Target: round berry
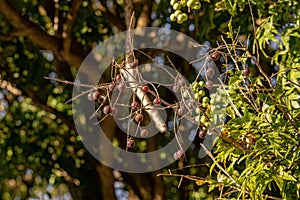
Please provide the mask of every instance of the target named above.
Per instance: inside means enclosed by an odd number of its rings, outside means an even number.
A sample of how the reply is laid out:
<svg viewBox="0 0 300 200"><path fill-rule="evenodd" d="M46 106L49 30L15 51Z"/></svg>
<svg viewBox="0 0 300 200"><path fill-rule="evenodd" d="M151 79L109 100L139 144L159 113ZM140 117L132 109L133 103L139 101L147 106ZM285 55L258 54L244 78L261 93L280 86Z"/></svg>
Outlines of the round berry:
<svg viewBox="0 0 300 200"><path fill-rule="evenodd" d="M184 21L186 21L188 19L188 15L185 13L182 14L183 20Z"/></svg>
<svg viewBox="0 0 300 200"><path fill-rule="evenodd" d="M177 19L174 13L173 12L170 16L170 20L172 21L176 21Z"/></svg>
<svg viewBox="0 0 300 200"><path fill-rule="evenodd" d="M94 91L96 92L93 92L92 96L94 100L98 100L96 99L100 98L101 95L100 94L98 91Z"/></svg>
<svg viewBox="0 0 300 200"><path fill-rule="evenodd" d="M172 6L177 2L179 1L175 0L170 0L170 5Z"/></svg>
<svg viewBox="0 0 300 200"><path fill-rule="evenodd" d="M205 86L207 89L211 89L213 86L213 82L209 80L208 80L205 85Z"/></svg>
<svg viewBox="0 0 300 200"><path fill-rule="evenodd" d="M179 18L179 16L182 14L180 14L177 19L177 23L180 24L184 23L183 22L183 18Z"/></svg>
<svg viewBox="0 0 300 200"><path fill-rule="evenodd" d="M140 113L139 113L135 115L135 121L139 122L143 121L144 118L142 114Z"/></svg>
<svg viewBox="0 0 300 200"><path fill-rule="evenodd" d="M178 21L183 22L184 21L184 17L183 14L179 14L177 17L177 23Z"/></svg>
<svg viewBox="0 0 300 200"><path fill-rule="evenodd" d="M194 3L194 0L188 0L187 2L187 6L190 7L192 7Z"/></svg>
<svg viewBox="0 0 300 200"><path fill-rule="evenodd" d="M116 108L115 107L111 107L110 110L110 114L112 115L116 114Z"/></svg>
<svg viewBox="0 0 300 200"><path fill-rule="evenodd" d="M218 60L220 56L218 52L214 52L211 54L211 58L214 60Z"/></svg>
<svg viewBox="0 0 300 200"><path fill-rule="evenodd" d="M161 103L161 101L159 97L157 97L153 100L153 104L156 105L160 105Z"/></svg>
<svg viewBox="0 0 300 200"><path fill-rule="evenodd" d="M208 103L206 103L202 102L202 106L203 108L207 108L208 107Z"/></svg>
<svg viewBox="0 0 300 200"><path fill-rule="evenodd" d="M103 110L104 115L105 114L109 114L110 112L110 108L112 107L108 105L104 107Z"/></svg>
<svg viewBox="0 0 300 200"><path fill-rule="evenodd" d="M139 103L136 101L135 101L131 103L131 109L134 110L138 109L139 107Z"/></svg>
<svg viewBox="0 0 300 200"><path fill-rule="evenodd" d="M187 0L182 0L180 1L181 5L186 5L187 4Z"/></svg>
<svg viewBox="0 0 300 200"><path fill-rule="evenodd" d="M102 95L101 95L98 100L99 103L103 103L106 99L106 97Z"/></svg>
<svg viewBox="0 0 300 200"><path fill-rule="evenodd" d="M142 88L141 88L144 93L148 92L149 90L149 86L147 85L143 85Z"/></svg>
<svg viewBox="0 0 300 200"><path fill-rule="evenodd" d="M192 87L194 91L197 91L199 87L199 83L197 82L193 82Z"/></svg>
<svg viewBox="0 0 300 200"><path fill-rule="evenodd" d="M200 87L204 87L205 86L205 82L201 80L200 82L199 80L199 85Z"/></svg>
<svg viewBox="0 0 300 200"><path fill-rule="evenodd" d="M205 124L207 121L205 116L201 116L200 121L202 124Z"/></svg>
<svg viewBox="0 0 300 200"><path fill-rule="evenodd" d="M140 133L141 136L143 137L147 137L148 136L148 132L147 129L142 129Z"/></svg>
<svg viewBox="0 0 300 200"><path fill-rule="evenodd" d="M207 132L204 130L200 130L198 135L199 137L199 138L203 139L206 135Z"/></svg>
<svg viewBox="0 0 300 200"><path fill-rule="evenodd" d="M127 148L133 148L135 146L135 142L132 138L128 138L130 139L127 139Z"/></svg>
<svg viewBox="0 0 300 200"><path fill-rule="evenodd" d="M201 3L198 1L194 2L194 4L192 5L192 9L197 10L201 8Z"/></svg>
<svg viewBox="0 0 300 200"><path fill-rule="evenodd" d="M182 6L178 3L175 3L173 6L174 11L175 10L179 10L181 7Z"/></svg>
<svg viewBox="0 0 300 200"><path fill-rule="evenodd" d="M182 11L180 10L176 10L174 13L174 15L176 18L177 20L178 15L182 13Z"/></svg>
<svg viewBox="0 0 300 200"><path fill-rule="evenodd" d="M111 84L110 82L108 89L110 90L108 91L113 91L115 87L116 84L113 82Z"/></svg>
<svg viewBox="0 0 300 200"><path fill-rule="evenodd" d="M123 91L126 87L125 83L124 82L120 82L117 87L119 91Z"/></svg>
<svg viewBox="0 0 300 200"><path fill-rule="evenodd" d="M183 107L179 107L177 110L177 114L180 116L184 115L185 111L185 108Z"/></svg>
<svg viewBox="0 0 300 200"><path fill-rule="evenodd" d="M243 75L246 76L248 76L250 73L250 69L249 68L245 68L243 71Z"/></svg>
<svg viewBox="0 0 300 200"><path fill-rule="evenodd" d="M205 97L203 97L202 101L203 103L207 103L208 104L210 100L209 99L206 95Z"/></svg>
<svg viewBox="0 0 300 200"><path fill-rule="evenodd" d="M116 81L119 82L120 82L122 78L121 74L118 74L116 77Z"/></svg>
<svg viewBox="0 0 300 200"><path fill-rule="evenodd" d="M210 67L211 68L208 68L206 72L206 76L212 76L214 73L214 69Z"/></svg>
<svg viewBox="0 0 300 200"><path fill-rule="evenodd" d="M93 97L93 93L91 93L93 92L89 93L87 97L89 101L90 99L90 101L94 100Z"/></svg>
<svg viewBox="0 0 300 200"><path fill-rule="evenodd" d="M206 94L204 90L200 90L198 93L200 97L206 96L204 95Z"/></svg>

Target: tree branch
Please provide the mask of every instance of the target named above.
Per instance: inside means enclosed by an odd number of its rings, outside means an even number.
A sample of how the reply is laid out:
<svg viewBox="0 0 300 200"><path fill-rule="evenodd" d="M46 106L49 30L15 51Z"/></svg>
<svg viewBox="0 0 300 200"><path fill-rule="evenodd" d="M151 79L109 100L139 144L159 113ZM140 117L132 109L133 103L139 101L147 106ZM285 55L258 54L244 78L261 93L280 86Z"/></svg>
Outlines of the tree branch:
<svg viewBox="0 0 300 200"><path fill-rule="evenodd" d="M67 14L66 21L66 22L63 26L63 30L62 34L63 44L64 54L67 56L69 56L71 44L72 42L72 37L71 33L75 20L77 16L78 11L81 5L83 0L74 0L70 3L72 4L71 8L71 12Z"/></svg>
<svg viewBox="0 0 300 200"><path fill-rule="evenodd" d="M16 29L20 36L28 37L27 38L41 47L45 49L51 50L58 59L62 61L66 61L69 65L73 65L78 70L84 58L80 55L72 52L67 56L63 56L61 50L60 40L59 39L49 35L41 28L37 25L22 17L11 5L7 0L0 0L0 12L5 19Z"/></svg>

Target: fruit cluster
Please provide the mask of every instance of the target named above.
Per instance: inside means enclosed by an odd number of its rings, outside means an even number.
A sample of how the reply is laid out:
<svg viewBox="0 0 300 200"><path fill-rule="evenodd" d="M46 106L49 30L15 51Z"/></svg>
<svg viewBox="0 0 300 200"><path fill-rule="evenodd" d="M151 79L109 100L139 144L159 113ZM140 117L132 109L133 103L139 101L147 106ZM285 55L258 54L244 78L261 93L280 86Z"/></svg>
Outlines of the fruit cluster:
<svg viewBox="0 0 300 200"><path fill-rule="evenodd" d="M199 0L170 0L170 4L175 12L170 15L170 19L171 21L175 21L179 24L181 24L186 21L187 21L188 17L187 13L184 12L180 9L187 7L189 8L187 9L192 9L197 10L201 8L201 4Z"/></svg>
<svg viewBox="0 0 300 200"><path fill-rule="evenodd" d="M112 104L109 99L110 104L106 105L105 105L107 101L110 97L108 92L112 92L116 89L120 92L124 91L127 88L125 82L122 78L122 74L117 74L111 83L107 84L97 90L93 90L88 93L87 96L88 100L97 102L100 104L98 108L98 110L102 110L102 112L105 116L112 115L116 114L117 110ZM134 99L133 99L130 105L132 120L138 124L140 127L140 123L144 120L144 115L142 111L145 109L139 102ZM131 137L127 139L126 148L133 148L135 147L135 143L134 138ZM145 94L151 92L152 92L147 84L146 84L139 86L143 93ZM156 96L152 101L152 105L157 106L161 104L162 102L159 96L157 94ZM147 137L148 135L148 130L144 128L143 129L139 128L140 130L140 136L143 137Z"/></svg>
<svg viewBox="0 0 300 200"><path fill-rule="evenodd" d="M198 81L195 81L192 85L192 89L194 93L194 97L198 102L198 106L195 110L196 116L195 114L194 119L197 124L198 122L202 131L201 137L202 138L206 137L203 131L206 131L210 124L208 117L209 118L211 106L210 105L210 101L208 89L209 89L212 87L212 83L211 81L207 81L206 83L202 80Z"/></svg>

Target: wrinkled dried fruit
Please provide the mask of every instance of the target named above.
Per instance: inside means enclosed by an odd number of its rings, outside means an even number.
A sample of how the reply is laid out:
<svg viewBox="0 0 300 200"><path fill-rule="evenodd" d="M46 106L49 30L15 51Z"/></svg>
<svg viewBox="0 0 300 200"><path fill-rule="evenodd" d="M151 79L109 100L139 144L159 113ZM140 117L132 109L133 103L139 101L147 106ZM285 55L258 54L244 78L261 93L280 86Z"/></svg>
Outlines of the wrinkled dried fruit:
<svg viewBox="0 0 300 200"><path fill-rule="evenodd" d="M214 60L218 60L220 56L218 52L214 52L211 54L211 58Z"/></svg>
<svg viewBox="0 0 300 200"><path fill-rule="evenodd" d="M122 74L118 74L116 77L116 81L119 82L120 82L122 78L121 75Z"/></svg>
<svg viewBox="0 0 300 200"><path fill-rule="evenodd" d="M140 133L140 134L142 137L146 137L148 134L148 133L147 129L142 129Z"/></svg>
<svg viewBox="0 0 300 200"><path fill-rule="evenodd" d="M184 155L184 151L181 149L178 150L178 151L174 153L174 159L177 160L183 157Z"/></svg>
<svg viewBox="0 0 300 200"><path fill-rule="evenodd" d="M103 113L105 114L109 114L110 112L110 110L111 106L107 105L109 106L105 106L103 109Z"/></svg>
<svg viewBox="0 0 300 200"><path fill-rule="evenodd" d="M117 87L119 91L123 91L126 87L125 83L124 82L120 82Z"/></svg>
<svg viewBox="0 0 300 200"><path fill-rule="evenodd" d="M139 122L143 121L144 118L142 114L140 113L139 113L135 115L135 121Z"/></svg>
<svg viewBox="0 0 300 200"><path fill-rule="evenodd" d="M160 105L161 103L161 101L159 97L157 97L153 100L153 104L156 105Z"/></svg>
<svg viewBox="0 0 300 200"><path fill-rule="evenodd" d="M204 130L200 130L198 135L200 139L201 138L202 139L206 136L207 132Z"/></svg>
<svg viewBox="0 0 300 200"><path fill-rule="evenodd" d="M213 82L209 80L208 80L205 85L205 86L207 89L211 89L213 86Z"/></svg>
<svg viewBox="0 0 300 200"><path fill-rule="evenodd" d="M245 68L243 71L243 75L248 76L250 73L250 69L249 68Z"/></svg>
<svg viewBox="0 0 300 200"><path fill-rule="evenodd" d="M148 92L149 90L149 86L147 85L143 85L142 88L141 88L144 93Z"/></svg>
<svg viewBox="0 0 300 200"><path fill-rule="evenodd" d="M108 85L110 86L108 87L109 91L113 91L115 87L116 84L114 82Z"/></svg>
<svg viewBox="0 0 300 200"><path fill-rule="evenodd" d="M130 139L127 139L127 147L129 148L133 148L135 146L135 142L132 138L128 138Z"/></svg>
<svg viewBox="0 0 300 200"><path fill-rule="evenodd" d="M139 103L135 101L131 103L131 109L134 110L138 109L139 107Z"/></svg>
<svg viewBox="0 0 300 200"><path fill-rule="evenodd" d="M92 94L94 100L98 100L96 99L100 98L101 95L100 94L98 91L93 92L93 96Z"/></svg>

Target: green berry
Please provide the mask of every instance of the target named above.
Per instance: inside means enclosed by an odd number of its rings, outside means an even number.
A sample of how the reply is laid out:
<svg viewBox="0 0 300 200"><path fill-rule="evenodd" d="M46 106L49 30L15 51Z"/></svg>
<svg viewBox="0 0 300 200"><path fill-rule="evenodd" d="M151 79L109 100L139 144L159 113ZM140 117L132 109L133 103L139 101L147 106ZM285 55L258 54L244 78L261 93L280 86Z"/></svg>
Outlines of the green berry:
<svg viewBox="0 0 300 200"><path fill-rule="evenodd" d="M182 14L183 18L183 21L186 21L188 19L188 15L185 13Z"/></svg>
<svg viewBox="0 0 300 200"><path fill-rule="evenodd" d="M205 82L203 81L199 81L199 85L200 87L204 87L205 86Z"/></svg>
<svg viewBox="0 0 300 200"><path fill-rule="evenodd" d="M194 82L192 85L192 87L193 91L197 91L199 87L199 83L198 82Z"/></svg>
<svg viewBox="0 0 300 200"><path fill-rule="evenodd" d="M200 114L201 112L201 110L198 106L195 111L197 113L195 114Z"/></svg>
<svg viewBox="0 0 300 200"><path fill-rule="evenodd" d="M206 94L204 90L200 90L198 93L200 97L206 96L204 95Z"/></svg>
<svg viewBox="0 0 300 200"><path fill-rule="evenodd" d="M203 103L207 103L208 105L209 101L209 98L207 97L203 97L202 101Z"/></svg>
<svg viewBox="0 0 300 200"><path fill-rule="evenodd" d="M203 124L207 127L209 127L210 123L211 122L207 122Z"/></svg>
<svg viewBox="0 0 300 200"><path fill-rule="evenodd" d="M207 121L205 116L201 116L200 121L201 123L205 124Z"/></svg>
<svg viewBox="0 0 300 200"><path fill-rule="evenodd" d="M195 5L192 5L192 9L193 9L197 10L201 8L201 3L198 1L193 4Z"/></svg>
<svg viewBox="0 0 300 200"><path fill-rule="evenodd" d="M183 13L182 12L181 10L177 10L174 12L174 16L177 18L179 14Z"/></svg>
<svg viewBox="0 0 300 200"><path fill-rule="evenodd" d="M180 1L181 5L187 4L187 0L182 0Z"/></svg>
<svg viewBox="0 0 300 200"><path fill-rule="evenodd" d="M188 0L187 2L187 6L189 7L193 7L191 6L193 5L195 0Z"/></svg>
<svg viewBox="0 0 300 200"><path fill-rule="evenodd" d="M174 13L173 12L170 16L170 20L172 21L176 21L177 19Z"/></svg>
<svg viewBox="0 0 300 200"><path fill-rule="evenodd" d="M170 0L170 5L173 6L177 1L178 0Z"/></svg>
<svg viewBox="0 0 300 200"><path fill-rule="evenodd" d="M199 93L195 93L194 96L195 99L198 100L200 99Z"/></svg>
<svg viewBox="0 0 300 200"><path fill-rule="evenodd" d="M175 10L179 10L181 7L182 6L178 3L175 3L173 6L174 11Z"/></svg>
<svg viewBox="0 0 300 200"><path fill-rule="evenodd" d="M182 7L186 7L187 5L187 0L181 0L181 2L180 2Z"/></svg>
<svg viewBox="0 0 300 200"><path fill-rule="evenodd" d="M177 18L177 22L178 24L182 24L183 23L183 19L181 18L182 19Z"/></svg>
<svg viewBox="0 0 300 200"><path fill-rule="evenodd" d="M183 22L184 21L184 17L183 14L179 14L177 17L177 23L179 21Z"/></svg>

